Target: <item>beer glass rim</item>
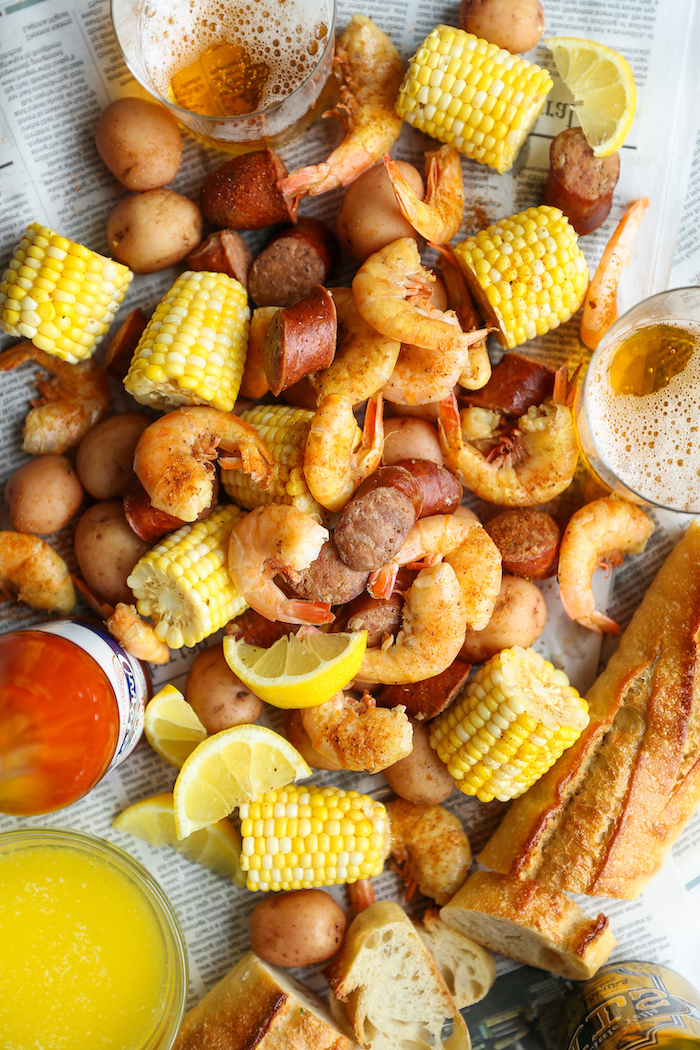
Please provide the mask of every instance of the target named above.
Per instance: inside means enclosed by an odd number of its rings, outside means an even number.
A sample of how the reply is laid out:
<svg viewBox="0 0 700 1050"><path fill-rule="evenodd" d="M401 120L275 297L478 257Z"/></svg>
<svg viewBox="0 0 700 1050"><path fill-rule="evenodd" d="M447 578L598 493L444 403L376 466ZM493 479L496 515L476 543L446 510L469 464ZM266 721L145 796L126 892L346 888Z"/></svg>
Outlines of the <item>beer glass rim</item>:
<svg viewBox="0 0 700 1050"><path fill-rule="evenodd" d="M183 107L161 95L152 84L146 85L140 71L127 55L119 35L116 13L118 9L122 8L133 0L110 0L110 15L116 41L123 60L129 71L139 84L154 98L171 111L183 115L182 123L187 125L187 118L195 117L199 120L215 125L225 121L250 121L276 112L284 105L288 105L306 86L315 74L327 54L329 48L335 46L335 28L337 13L337 0L323 0L329 7L330 25L325 45L308 75L289 95L259 110L241 114L223 115L201 114Z"/></svg>

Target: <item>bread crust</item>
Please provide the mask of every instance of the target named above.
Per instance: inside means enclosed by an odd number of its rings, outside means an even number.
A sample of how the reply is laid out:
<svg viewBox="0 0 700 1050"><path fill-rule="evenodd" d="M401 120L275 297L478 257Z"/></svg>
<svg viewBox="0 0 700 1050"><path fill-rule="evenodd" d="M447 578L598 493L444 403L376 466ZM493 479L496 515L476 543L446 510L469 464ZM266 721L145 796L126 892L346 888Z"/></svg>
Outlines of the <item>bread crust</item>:
<svg viewBox="0 0 700 1050"><path fill-rule="evenodd" d="M700 523L694 521L667 559L648 590L607 667L588 693L590 725L542 779L512 805L501 825L478 858L487 867L525 879L536 879L549 887L599 896L635 898L662 864L665 855L700 801L700 679L698 673L698 638L700 634Z"/></svg>

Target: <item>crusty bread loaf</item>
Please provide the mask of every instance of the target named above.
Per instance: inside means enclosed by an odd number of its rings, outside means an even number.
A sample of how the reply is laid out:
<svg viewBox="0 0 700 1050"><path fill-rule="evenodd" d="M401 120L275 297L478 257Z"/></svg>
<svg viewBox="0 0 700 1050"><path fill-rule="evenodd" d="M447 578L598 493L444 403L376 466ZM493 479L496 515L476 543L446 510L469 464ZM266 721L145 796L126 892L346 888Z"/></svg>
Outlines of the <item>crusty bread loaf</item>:
<svg viewBox="0 0 700 1050"><path fill-rule="evenodd" d="M201 1002L186 1014L172 1050L358 1050L356 1042L337 1025L323 1000L284 971L262 961L252 952L248 952L232 970L210 990Z"/></svg>
<svg viewBox="0 0 700 1050"><path fill-rule="evenodd" d="M607 667L588 693L590 724L578 740L536 784L510 807L501 826L479 856L486 867L522 878L535 879L548 886L592 895L635 898L662 864L665 855L700 801L700 667L697 660L700 623L700 523L694 521L657 574Z"/></svg>
<svg viewBox="0 0 700 1050"><path fill-rule="evenodd" d="M354 919L348 930L341 950L325 970L333 994L343 1007L360 1045L371 1050L396 1050L404 1045L416 1050L471 1050L467 1026L455 1005L433 959L400 906L392 902L374 903ZM453 1032L443 1041L441 1034L446 1017L453 1021Z"/></svg>
<svg viewBox="0 0 700 1050"><path fill-rule="evenodd" d="M496 978L495 962L490 952L462 933L447 926L440 917L436 909L430 908L424 915L422 923L416 923L417 932L433 957L457 1007L461 1010L481 1000L488 993Z"/></svg>
<svg viewBox="0 0 700 1050"><path fill-rule="evenodd" d="M607 959L616 943L606 917L602 914L595 920L587 918L581 908L560 891L548 890L536 882L520 880L510 876L476 870L448 904L441 909L440 916L445 923L492 950L529 965L540 968L569 979L588 980Z"/></svg>

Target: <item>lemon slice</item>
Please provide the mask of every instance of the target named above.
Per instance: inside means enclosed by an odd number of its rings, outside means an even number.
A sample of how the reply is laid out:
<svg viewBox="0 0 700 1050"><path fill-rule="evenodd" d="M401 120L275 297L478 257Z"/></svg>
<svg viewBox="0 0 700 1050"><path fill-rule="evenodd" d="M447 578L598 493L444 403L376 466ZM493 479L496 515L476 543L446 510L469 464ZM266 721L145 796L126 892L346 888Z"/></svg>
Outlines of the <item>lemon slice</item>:
<svg viewBox="0 0 700 1050"><path fill-rule="evenodd" d="M244 802L250 802L264 792L283 787L297 780L311 776L311 770L301 755L287 740L268 728L255 724L245 724L232 727L210 737L199 744L185 762L177 778L174 789L174 812L177 837L181 839L220 820Z"/></svg>
<svg viewBox="0 0 700 1050"><path fill-rule="evenodd" d="M240 867L241 837L228 820L223 819L181 840L177 839L172 793L163 793L145 799L129 807L116 817L112 825L116 829L142 839L154 847L171 846L186 859L231 880L240 887L244 886L246 877Z"/></svg>
<svg viewBox="0 0 700 1050"><path fill-rule="evenodd" d="M636 103L636 88L630 67L622 56L608 47L587 39L561 36L547 39L544 44L552 51L557 68L565 84L574 96L576 103L576 113L587 141L596 157L604 157L616 151L623 145L632 125Z"/></svg>
<svg viewBox="0 0 700 1050"><path fill-rule="evenodd" d="M151 700L145 710L144 732L148 741L156 752L167 762L179 769L198 744L207 737L207 732L192 708L177 689L171 685L166 685Z"/></svg>
<svg viewBox="0 0 700 1050"><path fill-rule="evenodd" d="M231 636L225 637L223 645L224 657L232 671L260 698L278 708L297 709L316 706L329 699L352 680L360 668L366 649L367 631L348 633L322 633L307 635L302 641L294 634L286 635L267 649L251 645Z"/></svg>

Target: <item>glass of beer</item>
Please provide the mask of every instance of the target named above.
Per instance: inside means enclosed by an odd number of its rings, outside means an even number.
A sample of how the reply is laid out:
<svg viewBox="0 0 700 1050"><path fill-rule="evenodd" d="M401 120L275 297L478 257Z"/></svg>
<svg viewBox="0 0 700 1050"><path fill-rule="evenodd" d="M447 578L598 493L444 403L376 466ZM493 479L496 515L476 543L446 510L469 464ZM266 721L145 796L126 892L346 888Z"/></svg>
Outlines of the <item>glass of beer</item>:
<svg viewBox="0 0 700 1050"><path fill-rule="evenodd" d="M576 420L581 447L591 469L607 487L634 502L689 513L700 513L700 287L687 287L662 292L634 306L611 327L592 356L585 378L577 393Z"/></svg>
<svg viewBox="0 0 700 1050"><path fill-rule="evenodd" d="M313 115L330 72L334 53L335 0L110 0L115 33L127 67L139 83L170 110L183 125L218 148L236 153L281 143L299 130Z"/></svg>

